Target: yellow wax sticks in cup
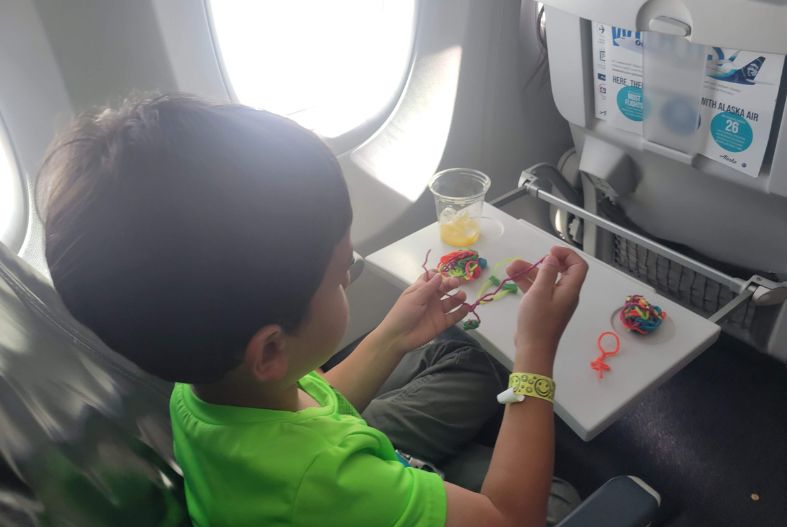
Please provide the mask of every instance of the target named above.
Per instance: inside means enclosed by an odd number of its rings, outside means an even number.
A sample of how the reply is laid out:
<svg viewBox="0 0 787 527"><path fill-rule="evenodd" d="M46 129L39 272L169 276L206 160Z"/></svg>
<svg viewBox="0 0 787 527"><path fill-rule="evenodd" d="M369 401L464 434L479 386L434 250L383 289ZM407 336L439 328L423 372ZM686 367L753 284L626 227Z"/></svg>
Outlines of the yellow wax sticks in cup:
<svg viewBox="0 0 787 527"><path fill-rule="evenodd" d="M444 243L457 247L469 247L479 240L481 232L478 220L482 215L485 196L491 184L490 178L481 172L473 169L454 168L441 171L434 175L429 183L429 187L434 196L441 238Z"/></svg>

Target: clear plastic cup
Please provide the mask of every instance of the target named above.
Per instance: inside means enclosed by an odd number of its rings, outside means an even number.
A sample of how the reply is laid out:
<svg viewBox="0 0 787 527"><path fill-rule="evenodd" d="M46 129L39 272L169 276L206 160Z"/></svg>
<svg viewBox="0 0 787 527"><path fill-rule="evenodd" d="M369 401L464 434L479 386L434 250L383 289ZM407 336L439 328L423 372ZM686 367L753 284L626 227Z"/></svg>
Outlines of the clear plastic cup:
<svg viewBox="0 0 787 527"><path fill-rule="evenodd" d="M441 171L434 175L429 183L429 187L434 196L441 238L444 243L458 247L468 247L477 242L480 237L480 226L478 220L482 215L485 196L491 184L490 178L482 172L472 169L454 168Z"/></svg>

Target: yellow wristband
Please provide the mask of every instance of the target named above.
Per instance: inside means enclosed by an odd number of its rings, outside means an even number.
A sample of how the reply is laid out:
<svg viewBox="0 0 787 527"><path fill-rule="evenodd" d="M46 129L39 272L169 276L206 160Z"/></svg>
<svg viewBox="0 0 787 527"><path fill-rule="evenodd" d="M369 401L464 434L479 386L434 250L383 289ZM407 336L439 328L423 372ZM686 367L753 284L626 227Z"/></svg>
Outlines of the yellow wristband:
<svg viewBox="0 0 787 527"><path fill-rule="evenodd" d="M548 377L531 373L512 373L509 378L509 389L511 389L513 394L520 396L539 398L551 402L554 400L555 384L554 380Z"/></svg>

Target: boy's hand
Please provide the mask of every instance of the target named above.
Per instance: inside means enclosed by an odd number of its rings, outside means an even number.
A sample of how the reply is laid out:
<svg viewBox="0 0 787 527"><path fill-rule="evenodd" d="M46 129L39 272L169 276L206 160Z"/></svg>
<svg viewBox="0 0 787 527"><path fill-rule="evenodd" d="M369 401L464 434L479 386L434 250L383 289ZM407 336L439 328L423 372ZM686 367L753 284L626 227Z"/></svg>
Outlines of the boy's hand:
<svg viewBox="0 0 787 527"><path fill-rule="evenodd" d="M468 312L468 306L464 303L467 295L462 291L458 291L450 297L444 295L459 286L458 278L444 278L434 270L428 272L429 280L426 274L421 275L414 284L404 291L377 329L377 331L392 343L394 349L402 353L410 351L428 342L446 329L462 320Z"/></svg>
<svg viewBox="0 0 787 527"><path fill-rule="evenodd" d="M556 246L552 248L540 267L516 279L516 283L525 294L520 304L515 337L517 356L537 356L548 361L550 369L553 361L558 342L578 303L580 290L588 269L587 263L575 252L569 248ZM510 277L528 268L530 264L518 259L507 267L506 271Z"/></svg>

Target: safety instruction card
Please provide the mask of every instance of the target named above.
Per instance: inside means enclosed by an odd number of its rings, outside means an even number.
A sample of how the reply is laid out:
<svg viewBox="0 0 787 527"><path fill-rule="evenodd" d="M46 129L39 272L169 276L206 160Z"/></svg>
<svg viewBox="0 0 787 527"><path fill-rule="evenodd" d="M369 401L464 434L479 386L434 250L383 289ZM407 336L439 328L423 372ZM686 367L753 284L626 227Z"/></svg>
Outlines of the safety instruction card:
<svg viewBox="0 0 787 527"><path fill-rule="evenodd" d="M770 134L785 57L780 55L736 50L718 47L707 47L704 78L697 116L697 131L699 135L699 153L709 158L750 176L758 177ZM643 76L643 33L594 22L592 22L592 34L595 116L620 129L633 133L642 134L643 119L647 117L648 104L644 99L643 87L648 82Z"/></svg>

